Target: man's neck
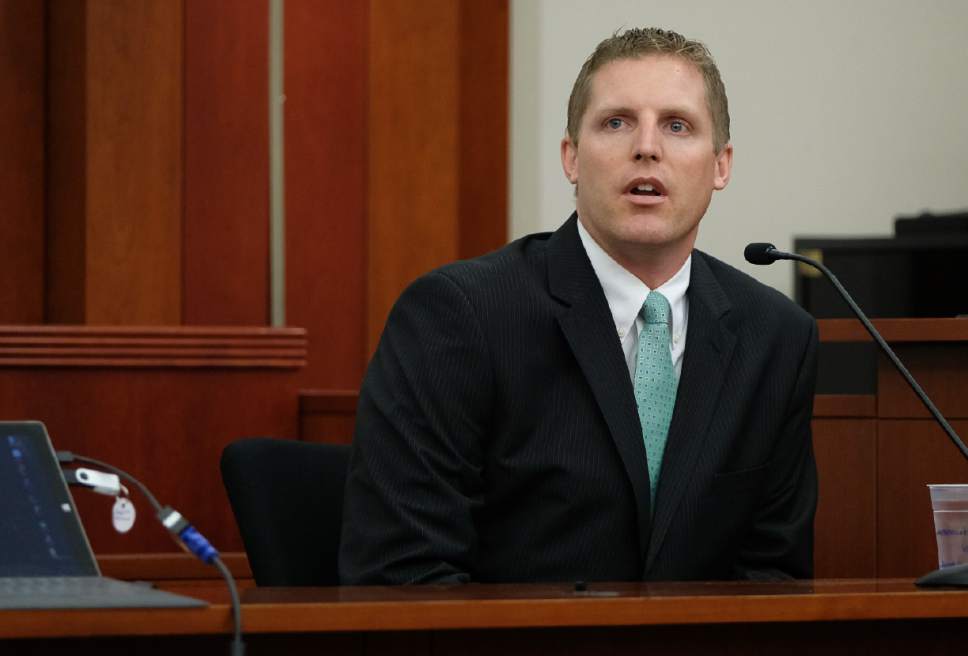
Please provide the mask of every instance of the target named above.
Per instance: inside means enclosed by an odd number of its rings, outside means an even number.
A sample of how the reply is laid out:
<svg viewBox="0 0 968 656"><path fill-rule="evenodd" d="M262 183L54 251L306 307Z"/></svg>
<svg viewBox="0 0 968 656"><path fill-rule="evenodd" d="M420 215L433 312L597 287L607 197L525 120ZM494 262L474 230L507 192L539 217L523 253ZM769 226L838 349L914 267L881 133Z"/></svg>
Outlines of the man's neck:
<svg viewBox="0 0 968 656"><path fill-rule="evenodd" d="M636 253L637 259L616 257L616 254L609 253L620 265L639 279L650 289L656 289L669 280L680 270L691 252L691 248L683 254L676 253L674 258L668 252L656 252L652 255L642 256L642 252Z"/></svg>
<svg viewBox="0 0 968 656"><path fill-rule="evenodd" d="M599 247L617 263L640 280L650 289L656 289L669 280L680 270L692 252L696 234L692 233L677 242L655 245L646 244L614 245L604 243L582 221L582 226Z"/></svg>

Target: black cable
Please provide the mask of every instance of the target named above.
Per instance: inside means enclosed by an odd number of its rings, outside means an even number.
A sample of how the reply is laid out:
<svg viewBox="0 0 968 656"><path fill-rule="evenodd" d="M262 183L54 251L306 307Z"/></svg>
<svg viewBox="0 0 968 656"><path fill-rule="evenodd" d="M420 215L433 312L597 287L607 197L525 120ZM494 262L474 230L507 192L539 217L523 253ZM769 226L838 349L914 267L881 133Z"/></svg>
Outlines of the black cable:
<svg viewBox="0 0 968 656"><path fill-rule="evenodd" d="M224 579L228 587L231 599L233 619L233 640L231 646L231 656L244 656L245 652L245 645L242 640L241 619L241 609L239 596L234 579L227 567L220 557L216 556L211 563L217 568Z"/></svg>
<svg viewBox="0 0 968 656"><path fill-rule="evenodd" d="M69 451L56 451L56 457L60 463L82 462L110 471L139 489L155 510L157 518L177 542L205 563L214 565L224 579L229 590L233 617L233 640L231 646L231 656L244 656L246 646L242 640L241 615L241 604L234 578L220 557L217 550L176 510L168 506L162 506L146 486L126 472L107 463L91 458L75 454ZM72 484L81 484L76 479L68 480Z"/></svg>

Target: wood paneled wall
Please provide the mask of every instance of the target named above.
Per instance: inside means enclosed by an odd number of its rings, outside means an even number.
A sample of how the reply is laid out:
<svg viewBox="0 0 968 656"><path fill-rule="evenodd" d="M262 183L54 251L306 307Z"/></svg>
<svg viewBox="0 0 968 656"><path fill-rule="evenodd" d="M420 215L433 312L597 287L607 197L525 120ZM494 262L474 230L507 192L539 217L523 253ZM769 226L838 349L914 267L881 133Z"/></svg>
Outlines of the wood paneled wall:
<svg viewBox="0 0 968 656"><path fill-rule="evenodd" d="M0 118L9 129L0 134L0 255L7 266L0 287L0 418L46 420L58 448L74 448L141 474L223 548L240 547L218 478L217 453L232 438L256 434L298 437L300 388L356 389L392 298L419 273L455 257L475 255L502 245L506 234L508 0L289 0L285 3L286 267L287 324L300 330L299 355L280 354L279 334L263 335L268 317L268 0L0 0ZM170 544L144 516L134 534L122 539L102 530L103 500L79 497L97 551L169 550ZM349 437L352 397L337 403L305 406L318 414L314 429ZM210 344L203 333L247 330L257 342Z"/></svg>
<svg viewBox="0 0 968 656"><path fill-rule="evenodd" d="M451 0L433 0L424 4L425 11L415 11L409 0L381 0L381 11L370 13L370 95L369 118L372 138L369 144L369 221L368 257L373 275L368 277L369 349L374 350L386 314L405 283L426 271L458 258L459 223L447 219L458 215L459 168L458 164L459 130L459 59L448 55L457 51L460 21L460 4Z"/></svg>
<svg viewBox="0 0 968 656"><path fill-rule="evenodd" d="M9 209L1 252L17 269L0 287L0 322L144 325L264 325L268 319L268 0L78 0L74 2L4 0L0 73L0 119L23 128L5 134L0 201ZM287 323L307 329L312 355L300 378L305 387L357 387L392 300L411 280L440 263L497 248L506 240L507 164L508 0L375 0L347 3L334 0L288 0L285 6L286 264Z"/></svg>
<svg viewBox="0 0 968 656"><path fill-rule="evenodd" d="M87 206L86 164L87 160L87 58L86 1L70 3L59 3L56 11L47 12L46 30L33 36L45 47L47 55L44 146L47 160L45 174L41 189L46 201L46 225L44 321L53 323L84 322L86 317L86 275L87 241L86 226L83 219Z"/></svg>
<svg viewBox="0 0 968 656"><path fill-rule="evenodd" d="M163 504L174 506L221 550L240 550L241 543L219 475L219 456L224 445L246 434L298 438L296 380L306 358L306 338L302 329L175 327L171 328L83 327L0 327L0 417L11 420L30 419L45 421L55 448L107 461L142 480ZM81 490L73 494L96 553L175 551L174 544L157 522L144 497L131 490L139 518L129 535L115 534L110 525L111 499Z"/></svg>
<svg viewBox="0 0 968 656"><path fill-rule="evenodd" d="M366 320L365 314L367 213L366 163L368 136L368 72L367 63L369 2L319 2L302 0L286 2L286 152L287 256L286 289L287 323L307 328L312 356L303 378L305 386L357 387L367 358L364 343Z"/></svg>
<svg viewBox="0 0 968 656"><path fill-rule="evenodd" d="M459 40L460 46L459 92L460 120L458 215L460 219L458 256L462 258L474 257L498 247L507 240L506 220L508 201L509 118L506 110L509 106L509 10L507 2L465 0L461 5Z"/></svg>
<svg viewBox="0 0 968 656"><path fill-rule="evenodd" d="M0 262L4 262L4 271L0 279L0 323L41 323L44 316L44 130L45 62L44 41L36 37L44 32L44 5L37 2L2 0L0 4L0 127L0 228Z"/></svg>
<svg viewBox="0 0 968 656"><path fill-rule="evenodd" d="M502 1L448 0L377 0L370 14L368 197L369 216L367 297L368 353L374 350L390 307L406 285L422 273L455 259L477 255L500 246L505 240L507 193L507 3Z"/></svg>
<svg viewBox="0 0 968 656"><path fill-rule="evenodd" d="M184 4L184 122L184 190L182 316L184 324L221 325L267 325L269 313L268 286L268 112L267 89L268 63L267 0L192 0Z"/></svg>
<svg viewBox="0 0 968 656"><path fill-rule="evenodd" d="M135 2L90 0L76 3L48 2L49 101L47 105L49 174L45 185L52 197L47 209L49 256L47 262L47 319L59 323L180 325L181 321L183 141L183 3L158 1Z"/></svg>

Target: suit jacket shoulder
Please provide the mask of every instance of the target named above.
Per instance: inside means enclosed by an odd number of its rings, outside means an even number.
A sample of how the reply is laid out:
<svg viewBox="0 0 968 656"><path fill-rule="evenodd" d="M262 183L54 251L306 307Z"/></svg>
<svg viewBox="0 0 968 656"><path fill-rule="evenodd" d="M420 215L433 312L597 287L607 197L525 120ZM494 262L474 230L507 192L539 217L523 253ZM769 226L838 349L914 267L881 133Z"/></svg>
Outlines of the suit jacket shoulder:
<svg viewBox="0 0 968 656"><path fill-rule="evenodd" d="M743 321L753 321L769 324L776 322L782 324L806 325L814 322L813 317L790 299L775 289L766 285L740 270L700 250L695 250L693 260L698 260L698 264L694 263L694 271L697 267L707 269L709 273L725 290L732 308Z"/></svg>
<svg viewBox="0 0 968 656"><path fill-rule="evenodd" d="M547 269L546 260L548 243L554 233L546 232L528 235L511 242L502 248L472 259L462 260L447 264L426 274L422 278L442 277L450 281L465 294L475 307L485 307L493 305L502 305L510 299L531 291L536 294L547 287Z"/></svg>

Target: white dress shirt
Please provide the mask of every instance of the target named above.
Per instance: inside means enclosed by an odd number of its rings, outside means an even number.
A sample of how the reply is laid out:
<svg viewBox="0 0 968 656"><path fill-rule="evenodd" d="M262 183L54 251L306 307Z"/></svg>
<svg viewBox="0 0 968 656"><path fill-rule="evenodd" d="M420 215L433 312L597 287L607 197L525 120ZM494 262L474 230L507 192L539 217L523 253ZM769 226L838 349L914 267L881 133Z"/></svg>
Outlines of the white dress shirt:
<svg viewBox="0 0 968 656"><path fill-rule="evenodd" d="M619 264L598 245L579 220L578 225L579 236L596 275L604 291L625 356L630 376L634 380L639 334L645 324L639 313L650 290L642 281ZM671 354L677 378L680 377L685 344L688 314L688 299L686 295L690 279L691 254L676 274L657 289L669 302L671 309Z"/></svg>

